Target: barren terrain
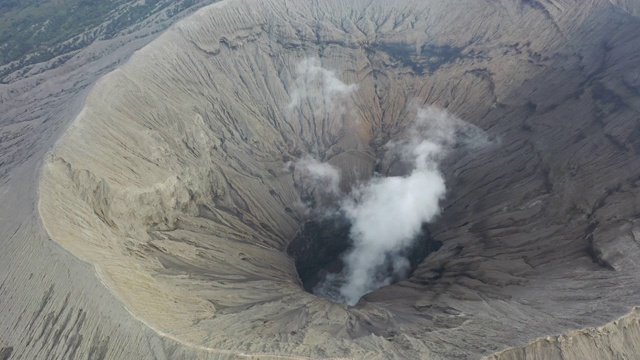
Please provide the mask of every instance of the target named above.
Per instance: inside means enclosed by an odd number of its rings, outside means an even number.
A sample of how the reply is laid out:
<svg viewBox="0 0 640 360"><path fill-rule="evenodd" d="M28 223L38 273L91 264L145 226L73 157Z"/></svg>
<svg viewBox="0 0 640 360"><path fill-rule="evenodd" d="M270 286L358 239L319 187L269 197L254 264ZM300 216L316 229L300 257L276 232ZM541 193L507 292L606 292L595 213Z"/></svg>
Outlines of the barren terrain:
<svg viewBox="0 0 640 360"><path fill-rule="evenodd" d="M11 358L264 358L595 359L638 358L638 312L640 236L637 195L640 178L640 64L640 22L634 1L568 1L279 1L227 0L204 8L174 25L146 46L150 38L116 40L91 46L67 66L0 87L0 281L0 354ZM434 105L483 130L493 141L479 150L455 150L441 165L448 186L442 214L428 228L442 247L428 256L408 279L366 295L356 306L337 304L304 291L287 247L309 217L299 205L299 189L287 164L310 154L343 170L345 188L377 171L387 174L398 170L382 159L386 142L399 138L416 117L417 109ZM356 90L325 100L301 91L299 64L314 61Z"/></svg>

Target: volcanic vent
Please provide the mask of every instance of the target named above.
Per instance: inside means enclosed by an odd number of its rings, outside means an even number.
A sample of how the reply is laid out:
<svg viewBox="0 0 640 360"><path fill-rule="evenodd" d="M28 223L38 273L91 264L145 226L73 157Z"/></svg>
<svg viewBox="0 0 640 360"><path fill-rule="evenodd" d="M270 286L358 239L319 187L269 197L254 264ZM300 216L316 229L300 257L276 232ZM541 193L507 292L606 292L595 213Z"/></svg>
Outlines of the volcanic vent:
<svg viewBox="0 0 640 360"><path fill-rule="evenodd" d="M320 220L306 223L301 234L292 241L287 252L293 256L305 289L316 294L353 305L365 294L409 277L427 255L441 246L440 242L431 239L426 224L440 214L440 201L444 198L446 190L444 178L438 166L452 150L476 150L491 145L488 136L482 130L455 117L441 109L430 107L425 109L418 109L415 120L397 138L384 145L384 153L376 162L375 174L361 174L357 183L342 183L348 190L342 192L340 170L328 163L322 163L307 155L290 165L294 174L294 181L302 195L302 205L310 216ZM327 83L345 90L351 88L338 80L333 73L314 65L318 70L312 73L324 73L326 78L312 88L327 88ZM331 98L325 94L322 103L332 108L336 107ZM306 89L305 96L314 98L321 96ZM294 89L293 98L299 99L298 89ZM348 104L341 104L340 109L348 109ZM308 71L297 71L304 74Z"/></svg>
<svg viewBox="0 0 640 360"><path fill-rule="evenodd" d="M350 235L351 224L343 216L337 216L309 221L304 226L300 234L296 236L289 246L287 252L294 257L297 270L305 290L316 295L323 296L338 302L350 301L339 291L345 283L344 275L345 267L344 257L353 245ZM409 246L398 253L399 258L408 261L396 269L390 258L385 258L385 262L378 266L376 273L372 274L373 279L377 285L389 285L408 278L428 254L440 248L441 243L430 238L428 228L425 224ZM356 301L357 293L350 302Z"/></svg>
<svg viewBox="0 0 640 360"><path fill-rule="evenodd" d="M625 283L638 269L619 249L635 254L634 196L638 167L636 125L630 121L638 104L638 82L621 70L639 71L629 50L640 37L636 20L607 1L593 1L584 6L524 2L410 1L232 1L209 6L173 27L95 85L83 111L45 162L40 185L40 214L51 237L81 259L94 264L99 276L135 316L156 330L183 343L226 355L401 358L474 358L551 333L607 321L627 310L634 296ZM381 280L382 285L405 279L367 294L352 307L304 292L308 280L297 271L309 264L312 278L332 263L311 255L318 243L294 240L301 230L320 225L329 210L348 219L347 225L337 222L337 233L348 233L355 244L368 229L400 231L406 246L380 249L385 256L377 268L405 269L400 277ZM366 203L389 205L403 196L380 197L391 188L438 206L401 208L385 213L405 221L412 213L411 226L382 226L385 216L358 228ZM435 136L439 118L446 118L451 138ZM430 241L411 241L424 235L427 221ZM388 263L390 253L406 260Z"/></svg>

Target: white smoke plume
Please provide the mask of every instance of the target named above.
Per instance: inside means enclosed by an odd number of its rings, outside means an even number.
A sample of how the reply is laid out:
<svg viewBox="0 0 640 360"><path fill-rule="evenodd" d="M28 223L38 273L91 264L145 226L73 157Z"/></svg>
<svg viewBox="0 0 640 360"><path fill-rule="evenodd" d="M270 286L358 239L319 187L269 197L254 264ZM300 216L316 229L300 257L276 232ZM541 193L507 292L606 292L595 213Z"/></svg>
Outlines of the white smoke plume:
<svg viewBox="0 0 640 360"><path fill-rule="evenodd" d="M341 113L344 109L339 105L345 96L357 90L357 84L346 84L339 79L334 71L329 70L322 67L319 59L315 58L308 58L299 63L296 69L296 77L291 94L291 100L288 106L289 109L299 107L305 102L309 102L310 107L316 109L323 109L336 113Z"/></svg>
<svg viewBox="0 0 640 360"><path fill-rule="evenodd" d="M340 299L353 305L365 294L389 284L395 278L406 278L410 263L402 254L409 248L420 233L423 224L430 222L440 213L440 201L444 198L446 191L445 180L438 168L440 160L457 144L476 147L488 143L487 137L482 130L451 115L443 109L431 107L418 111L417 119L411 127L407 139L387 145L389 150L398 154L413 167L407 176L375 177L370 181L354 189L348 198L342 200L341 209L352 223L351 238L354 243L353 248L343 257L346 267L343 272L344 279L340 287Z"/></svg>
<svg viewBox="0 0 640 360"><path fill-rule="evenodd" d="M342 195L340 187L340 171L336 168L327 163L323 163L309 156L305 156L297 161L293 164L288 164L293 170L294 179L295 183L300 185L306 195L319 204L306 204L308 208L316 207L323 209L330 204L335 202Z"/></svg>
<svg viewBox="0 0 640 360"><path fill-rule="evenodd" d="M339 202L340 210L352 224L350 236L354 246L342 256L345 267L341 273L328 275L315 289L316 294L353 305L365 294L390 284L393 280L406 278L409 271L409 262L405 255L422 230L422 225L431 221L441 212L440 203L446 192L445 180L439 169L439 163L450 150L457 146L476 148L489 143L488 137L482 130L455 117L444 110L436 107L429 107L418 111L417 117L403 140L387 144L387 155L398 157L411 166L409 173L403 176L377 177L355 187L349 195L343 197ZM318 174L330 173L337 174L337 170L328 170L324 165ZM332 181L339 182L339 178L334 177ZM314 163L314 168L321 165Z"/></svg>
<svg viewBox="0 0 640 360"><path fill-rule="evenodd" d="M309 157L303 158L295 163L294 179L314 201L314 207L321 198L319 210L338 207L351 223L350 237L353 242L353 247L343 255L344 268L341 273L328 275L314 290L316 294L353 305L365 294L389 284L395 279L405 279L410 269L409 261L404 255L421 232L423 224L430 222L440 213L440 202L446 194L445 180L439 169L439 164L448 152L458 146L474 148L490 143L483 130L461 120L438 107L428 107L418 110L416 119L407 130L404 139L386 144L386 157L399 158L408 169L405 175L384 177L375 176L368 182L356 185L350 193L345 195L339 190L340 174L336 168ZM319 106L335 115L343 114L344 97L357 89L357 85L348 85L338 79L334 72L321 67L318 59L307 59L299 65L289 108L299 108L304 104L312 109Z"/></svg>

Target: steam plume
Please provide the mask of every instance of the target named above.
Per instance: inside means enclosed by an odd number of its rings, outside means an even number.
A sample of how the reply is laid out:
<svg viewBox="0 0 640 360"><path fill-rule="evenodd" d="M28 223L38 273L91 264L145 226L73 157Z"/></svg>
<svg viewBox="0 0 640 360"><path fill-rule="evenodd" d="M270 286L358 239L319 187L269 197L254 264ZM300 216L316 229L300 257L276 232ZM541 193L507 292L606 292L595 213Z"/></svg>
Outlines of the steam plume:
<svg viewBox="0 0 640 360"><path fill-rule="evenodd" d="M340 287L340 299L350 304L355 304L361 296L391 283L393 279L406 278L410 264L403 254L412 244L421 231L422 225L432 221L440 212L440 201L444 198L446 191L444 178L438 168L439 162L460 140L470 146L480 146L488 141L485 134L478 128L463 121L436 107L430 107L418 111L417 119L411 127L407 138L402 141L388 144L388 151L399 153L402 159L410 164L412 169L407 176L375 177L370 181L358 187L346 198L341 202L341 209L352 223L351 236L355 246L343 256L346 267L343 272L344 282Z"/></svg>
<svg viewBox="0 0 640 360"><path fill-rule="evenodd" d="M309 156L305 156L297 161L295 164L289 164L289 167L293 168L294 179L295 183L300 185L302 193L302 199L307 209L318 209L321 211L337 201L342 194L339 186L341 177L338 169L327 163L323 163Z"/></svg>
<svg viewBox="0 0 640 360"><path fill-rule="evenodd" d="M478 147L488 143L488 138L482 130L457 118L446 111L436 107L427 107L418 111L416 119L406 133L404 139L386 145L386 156L399 159L408 169L405 175L388 177L374 176L370 181L358 185L347 195L341 193L338 186L340 179L339 171L330 165L308 157L303 158L295 164L294 179L313 200L322 199L324 209L337 208L351 223L350 237L353 242L353 247L343 255L344 269L338 274L330 274L314 290L316 294L353 305L365 294L389 284L394 280L407 278L409 270L409 262L405 254L422 230L422 225L432 221L440 212L440 201L444 198L446 191L445 181L438 165L446 154L456 146ZM310 106L319 101L316 105L342 113L343 109L336 106L337 100L357 88L355 84L347 85L339 80L334 72L320 67L318 59L307 59L297 67L297 76L289 107L300 107L303 101L308 101Z"/></svg>
<svg viewBox="0 0 640 360"><path fill-rule="evenodd" d="M296 69L296 77L291 95L291 101L288 106L290 109L302 106L304 102L309 102L308 105L316 110L323 109L337 113L342 113L343 108L339 105L344 97L358 89L356 84L346 84L339 79L334 71L329 70L322 67L318 58L308 58L299 63Z"/></svg>

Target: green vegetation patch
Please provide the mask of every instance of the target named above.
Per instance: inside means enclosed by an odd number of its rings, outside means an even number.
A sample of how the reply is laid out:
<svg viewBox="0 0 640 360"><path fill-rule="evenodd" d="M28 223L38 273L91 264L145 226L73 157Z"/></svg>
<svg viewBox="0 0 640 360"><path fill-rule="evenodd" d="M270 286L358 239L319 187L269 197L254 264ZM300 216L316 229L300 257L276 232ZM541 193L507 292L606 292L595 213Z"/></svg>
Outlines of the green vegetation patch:
<svg viewBox="0 0 640 360"><path fill-rule="evenodd" d="M26 66L49 60L85 47L95 40L112 38L122 31L166 9L168 16L173 16L203 0L181 0L177 1L163 0L0 0L0 66L12 64L0 70L0 78Z"/></svg>

